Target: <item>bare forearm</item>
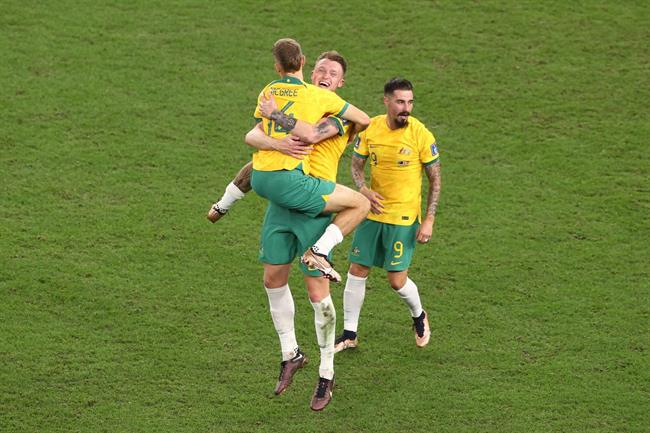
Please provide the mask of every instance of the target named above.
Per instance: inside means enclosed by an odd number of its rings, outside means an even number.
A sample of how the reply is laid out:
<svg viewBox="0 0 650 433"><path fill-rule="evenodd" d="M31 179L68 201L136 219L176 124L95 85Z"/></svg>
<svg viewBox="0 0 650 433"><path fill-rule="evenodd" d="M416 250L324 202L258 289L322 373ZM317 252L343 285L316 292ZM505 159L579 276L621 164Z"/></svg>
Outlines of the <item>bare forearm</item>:
<svg viewBox="0 0 650 433"><path fill-rule="evenodd" d="M360 190L365 184L365 172L364 174L365 159L352 155L351 169L352 179L356 187Z"/></svg>
<svg viewBox="0 0 650 433"><path fill-rule="evenodd" d="M361 125L354 123L352 123L352 125L348 131L350 139L350 143L354 141L356 135L366 128Z"/></svg>
<svg viewBox="0 0 650 433"><path fill-rule="evenodd" d="M279 110L274 110L271 114L270 118L287 131L296 136L307 143L317 143L338 133L338 128L335 120L328 118L323 119L314 125L294 118Z"/></svg>
<svg viewBox="0 0 650 433"><path fill-rule="evenodd" d="M441 183L440 162L424 167L429 180L429 188L427 196L427 200L426 217L434 218L437 210L439 198L441 190Z"/></svg>
<svg viewBox="0 0 650 433"><path fill-rule="evenodd" d="M257 126L247 133L245 137L245 141L248 145L256 148L260 150L274 150L274 139L264 133L260 128Z"/></svg>
<svg viewBox="0 0 650 433"><path fill-rule="evenodd" d="M274 121L278 125L290 132L296 133L300 131L294 131L297 127L298 119L288 115L282 111L277 109L272 112L270 116L270 120ZM302 129L302 125L299 129L300 130Z"/></svg>

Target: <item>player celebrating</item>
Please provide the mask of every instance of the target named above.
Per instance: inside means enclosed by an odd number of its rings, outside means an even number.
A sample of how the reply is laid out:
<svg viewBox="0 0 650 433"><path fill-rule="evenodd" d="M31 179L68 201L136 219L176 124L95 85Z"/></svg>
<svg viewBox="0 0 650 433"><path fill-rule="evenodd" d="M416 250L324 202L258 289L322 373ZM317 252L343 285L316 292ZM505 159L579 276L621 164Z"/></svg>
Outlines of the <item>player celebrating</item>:
<svg viewBox="0 0 650 433"><path fill-rule="evenodd" d="M264 280L272 311L278 307L274 316L274 323L279 335L283 335L277 324L283 322L277 319L283 305L287 306L291 296L288 286L288 279L291 263L296 255L314 242L325 227L332 227L330 215L312 217L303 213L286 209L271 201L263 223L260 258L264 264ZM334 346L336 318L335 309L329 291L329 281L308 269L301 259L301 268L305 276L305 280L310 300L314 309L315 328L320 349L321 361L319 369L319 380L314 392L310 407L314 410L322 410L331 400L334 381ZM331 116L317 124L317 133L315 139L332 136L333 137L316 145L310 158L311 174L320 179L332 182L336 180L338 161L348 141L348 124ZM342 85L346 62L336 53L324 53L318 60L311 78L313 83L333 92ZM302 356L295 341L295 335L291 326L292 339L283 348L284 356L296 354L282 366L278 386L288 385L296 369L296 358L299 363ZM247 135L247 143L260 146L263 137L267 142L274 139L264 135L258 127ZM285 312L286 323L293 325L293 311ZM273 297L284 291L285 302L274 302ZM264 112L269 113L275 108L271 102ZM334 219L335 224L340 214ZM260 141L254 143L254 138Z"/></svg>
<svg viewBox="0 0 650 433"><path fill-rule="evenodd" d="M349 256L351 263L344 293L344 333L336 340L336 352L358 346L357 331L359 317L365 294L366 279L373 265L385 269L391 286L407 305L412 317L417 347L425 347L431 339L427 313L423 310L417 286L408 276L408 268L411 262L416 240L421 243L428 243L431 237L441 186L439 156L433 134L419 121L411 116L413 105L413 86L407 79L393 78L386 83L384 89L384 102L387 114L374 117L369 127L359 135L352 159L352 176L357 188L371 201L371 215L356 229ZM421 187L423 166L429 181L426 214L421 223ZM365 185L364 165L369 158L370 164L371 188Z"/></svg>
<svg viewBox="0 0 650 433"><path fill-rule="evenodd" d="M338 213L333 221L318 240L302 255L301 260L311 268L317 269L326 277L337 282L342 280L327 258L333 247L340 243L345 235L352 231L367 215L369 208L368 202L362 195L347 187L328 181L308 176L310 168L309 155L304 155L303 159L272 149L263 149L254 154L250 186L261 196L282 207L301 212L311 217L321 214ZM281 39L275 43L273 51L276 62L276 70L282 78L267 85L260 94L255 117L262 125L266 134L274 138L285 138L291 133L306 141L323 138L318 125L311 125L328 113L354 123L355 132L364 129L370 121L366 114L343 100L334 93L303 82L302 68L305 60L299 44L291 39ZM213 207L208 217L224 212L218 202ZM267 108L277 106L282 108L272 110ZM236 197L237 192L229 186Z"/></svg>
<svg viewBox="0 0 650 433"><path fill-rule="evenodd" d="M305 354L299 349L296 339L294 325L295 308L288 281L291 264L296 255L310 246L331 222L331 215L320 215L313 218L296 211L289 210L270 202L266 213L261 243L260 258L264 264L264 282L275 328L280 338L282 357L280 374L275 390L276 395L284 392L291 383L294 375L307 361ZM339 159L348 142L350 124L334 117L328 117L319 121L307 138L311 141L326 139L315 146L307 145L294 136L289 136L279 139L270 137L263 131L261 122L246 135L246 143L260 149L276 149L300 159L310 152L311 175L335 183ZM335 329L335 311L329 292L329 280L320 276L320 272L309 270L302 262L300 266L305 276L305 281L315 314L315 326L318 342L321 349L321 362L319 370L319 379L310 405L313 410L321 410L331 401L334 375L333 365ZM343 86L347 64L344 58L334 51L328 51L319 56L311 76L312 83L332 92ZM215 206L219 206L225 202L228 207L251 189L250 183L251 163L243 167L228 187L224 196ZM224 213L212 210L208 217L217 221ZM235 196L229 190L237 191Z"/></svg>

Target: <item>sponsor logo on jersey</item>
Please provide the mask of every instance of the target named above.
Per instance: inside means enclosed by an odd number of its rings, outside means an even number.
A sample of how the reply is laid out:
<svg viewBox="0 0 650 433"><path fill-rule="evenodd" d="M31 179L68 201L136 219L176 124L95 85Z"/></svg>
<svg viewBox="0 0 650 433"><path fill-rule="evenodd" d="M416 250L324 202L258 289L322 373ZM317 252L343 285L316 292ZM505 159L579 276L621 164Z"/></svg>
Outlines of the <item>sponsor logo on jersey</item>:
<svg viewBox="0 0 650 433"><path fill-rule="evenodd" d="M408 166L410 163L410 161L406 161L402 160L396 162L400 166Z"/></svg>

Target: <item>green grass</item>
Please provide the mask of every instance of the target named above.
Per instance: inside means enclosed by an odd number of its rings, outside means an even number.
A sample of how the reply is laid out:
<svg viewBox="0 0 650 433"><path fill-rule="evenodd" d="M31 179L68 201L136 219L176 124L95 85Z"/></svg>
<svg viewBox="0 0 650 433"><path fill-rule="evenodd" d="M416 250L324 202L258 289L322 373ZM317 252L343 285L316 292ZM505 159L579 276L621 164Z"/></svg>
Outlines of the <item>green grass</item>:
<svg viewBox="0 0 650 433"><path fill-rule="evenodd" d="M649 359L650 161L645 148L650 131L647 118L650 96L650 6L642 1L520 2L349 2L339 5L317 2L248 2L61 2L4 1L0 15L0 334L0 432L454 432L647 432L650 427ZM389 76L403 75L415 82L416 115L434 131L442 154L443 192L433 243L417 250L411 272L430 315L435 338L426 350L414 349L407 311L377 269L371 275L360 327L361 347L336 357L338 385L332 404L321 414L307 408L318 370L312 311L298 273L292 276L298 339L313 361L283 397L272 397L280 350L267 308L257 256L258 232L266 203L251 194L214 227L204 219L205 211L251 153L241 138L250 127L256 93L273 77L271 43L284 35L299 39L310 63L322 51L335 48L348 58L350 69L341 95L372 115L382 114L381 88ZM338 267L345 270L348 239L335 253ZM348 154L341 160L341 182L350 184ZM332 289L342 325L341 286Z"/></svg>

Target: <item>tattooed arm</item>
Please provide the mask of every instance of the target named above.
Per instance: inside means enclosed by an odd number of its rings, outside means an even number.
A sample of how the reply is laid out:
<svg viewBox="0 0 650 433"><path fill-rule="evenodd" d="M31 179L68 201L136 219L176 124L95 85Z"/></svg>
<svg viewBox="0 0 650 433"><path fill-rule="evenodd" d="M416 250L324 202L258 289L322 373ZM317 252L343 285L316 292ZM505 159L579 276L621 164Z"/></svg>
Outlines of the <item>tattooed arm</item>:
<svg viewBox="0 0 650 433"><path fill-rule="evenodd" d="M271 94L270 98L262 97L259 103L260 113L265 117L273 121L287 131L300 138L303 142L314 144L331 137L339 133L339 129L335 120L331 118L326 118L322 119L315 125L295 118L278 109L274 98ZM351 106L349 106L346 112L350 110Z"/></svg>
<svg viewBox="0 0 650 433"><path fill-rule="evenodd" d="M365 188L365 177L364 168L366 161L366 159L357 156L353 153L351 163L351 171L352 179L354 183L358 190Z"/></svg>
<svg viewBox="0 0 650 433"><path fill-rule="evenodd" d="M318 143L339 133L339 129L335 120L331 118L325 118L320 120L317 124L313 125L293 118L280 111L276 110L271 113L271 119L281 126L300 138L304 142L312 144Z"/></svg>
<svg viewBox="0 0 650 433"><path fill-rule="evenodd" d="M364 167L367 160L354 154L352 156L351 168L353 181L358 189L371 203L371 212L375 214L379 214L383 213L383 205L381 200L385 199L380 194L368 188L365 184L365 178Z"/></svg>
<svg viewBox="0 0 650 433"><path fill-rule="evenodd" d="M283 128L299 138L306 143L314 144L334 136L340 132L335 120L331 118L327 118L321 119L318 123L314 125L294 118L277 109L272 111L269 118L274 121Z"/></svg>
<svg viewBox="0 0 650 433"><path fill-rule="evenodd" d="M311 153L313 146L302 141L297 136L289 135L281 139L276 139L265 134L261 127L261 124L258 124L247 133L245 137L245 141L248 145L256 148L260 150L275 150L298 159L304 159L305 156Z"/></svg>
<svg viewBox="0 0 650 433"><path fill-rule="evenodd" d="M429 185L427 197L427 203L426 214L419 229L418 230L416 239L419 243L427 243L431 237L435 220L435 216L441 189L441 183L440 162L437 162L424 167L429 181Z"/></svg>

